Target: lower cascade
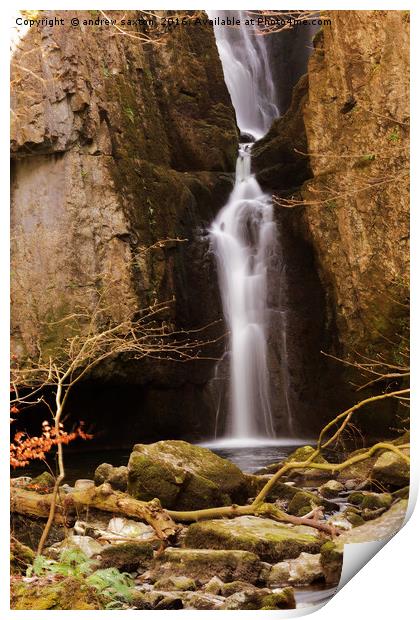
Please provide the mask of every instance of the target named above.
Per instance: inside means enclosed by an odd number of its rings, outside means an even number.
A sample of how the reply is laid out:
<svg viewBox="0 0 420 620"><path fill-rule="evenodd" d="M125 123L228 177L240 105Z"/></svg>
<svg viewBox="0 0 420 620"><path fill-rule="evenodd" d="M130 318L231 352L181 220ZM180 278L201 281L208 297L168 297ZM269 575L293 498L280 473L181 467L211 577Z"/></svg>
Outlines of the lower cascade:
<svg viewBox="0 0 420 620"><path fill-rule="evenodd" d="M270 391L267 359L267 260L275 245L276 236L275 225L272 219L272 207L269 196L263 193L251 170L250 144L241 144L237 161L235 185L228 202L218 215L211 228L212 243L218 264L219 280L225 318L230 329L231 416L229 421L228 434L236 439L246 439L252 437L274 437L275 433L270 405Z"/></svg>
<svg viewBox="0 0 420 620"><path fill-rule="evenodd" d="M232 28L215 25L215 34L226 83L231 96L239 127L248 142L240 144L237 162L234 188L227 203L219 213L211 228L211 239L218 266L219 282L225 319L230 331L230 411L226 431L228 437L237 441L276 437L270 403L270 385L267 358L268 311L267 304L267 265L276 245L276 228L273 220L270 196L263 192L251 170L251 140L264 135L279 112L275 102L275 93L266 51L265 44L252 28L242 25L237 28ZM243 25L243 12L238 12ZM210 17L218 17L215 12Z"/></svg>

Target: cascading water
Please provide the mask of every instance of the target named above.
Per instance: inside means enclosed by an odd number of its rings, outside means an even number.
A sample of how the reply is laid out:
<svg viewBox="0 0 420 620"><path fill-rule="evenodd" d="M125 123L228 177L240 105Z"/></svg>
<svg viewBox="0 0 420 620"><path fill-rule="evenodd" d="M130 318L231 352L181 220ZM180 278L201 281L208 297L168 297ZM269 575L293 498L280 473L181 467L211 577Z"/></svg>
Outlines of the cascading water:
<svg viewBox="0 0 420 620"><path fill-rule="evenodd" d="M267 271L268 259L275 249L276 232L270 197L263 192L251 171L251 140L263 136L279 113L275 100L275 92L265 47L264 37L256 35L252 28L244 25L246 16L242 11L234 15L240 19L241 27L213 26L226 82L236 112L237 122L242 134L248 134L247 143L240 144L236 168L235 185L227 203L219 213L210 230L212 245L217 261L220 288L225 318L230 330L230 413L226 432L227 436L236 440L249 440L253 438L273 438L275 433L270 405L270 389L267 356L268 309L267 304ZM209 18L224 17L224 13L209 12Z"/></svg>

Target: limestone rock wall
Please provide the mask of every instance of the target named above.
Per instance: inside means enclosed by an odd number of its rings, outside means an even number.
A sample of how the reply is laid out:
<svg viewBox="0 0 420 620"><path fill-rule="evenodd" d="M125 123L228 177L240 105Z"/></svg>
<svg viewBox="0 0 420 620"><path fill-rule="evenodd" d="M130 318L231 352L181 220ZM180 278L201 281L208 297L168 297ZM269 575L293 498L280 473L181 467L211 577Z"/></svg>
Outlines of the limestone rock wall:
<svg viewBox="0 0 420 620"><path fill-rule="evenodd" d="M125 35L114 28L95 26L70 27L70 17L94 18L98 11L43 11L42 17L65 17L66 25L33 27L21 38L11 61L12 143L12 337L14 353L20 356L36 356L39 348L51 349L62 344L63 335L57 322L80 306L90 309L102 294L115 318L158 301L171 300L165 320L182 329L198 328L221 318L216 276L208 248L200 236L224 202L231 188L238 138L234 112L227 92L211 26L174 30L156 44L142 41L142 31L136 28ZM175 417L180 425L200 431L200 423L212 425L203 404L202 389L214 370L212 361L185 365L118 365L100 372L111 393L117 383L147 385L164 390L159 409ZM146 400L143 411L133 411L140 424L153 413L153 403ZM185 420L175 397L182 385L187 402ZM123 12L126 19L140 17L136 12ZM123 14L114 10L107 15L118 20ZM157 245L158 240L182 239Z"/></svg>
<svg viewBox="0 0 420 620"><path fill-rule="evenodd" d="M407 315L407 309L399 304L405 303L408 290L409 230L408 141L409 119L409 11L333 11L329 13L332 23L317 35L308 70L308 98L304 113L308 150L313 177L304 186L303 196L310 204L305 208L304 219L317 256L319 271L330 300L329 307L333 310L342 352L393 349L386 337L394 339Z"/></svg>

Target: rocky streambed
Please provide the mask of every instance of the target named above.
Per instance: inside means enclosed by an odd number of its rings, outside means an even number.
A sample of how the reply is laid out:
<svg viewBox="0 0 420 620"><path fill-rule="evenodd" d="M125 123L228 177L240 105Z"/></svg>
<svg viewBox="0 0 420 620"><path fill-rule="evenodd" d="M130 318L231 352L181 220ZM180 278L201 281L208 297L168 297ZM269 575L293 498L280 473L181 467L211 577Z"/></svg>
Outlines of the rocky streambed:
<svg viewBox="0 0 420 620"><path fill-rule="evenodd" d="M12 500L12 609L249 609L287 609L306 604L315 598L307 593L319 591L331 596L340 579L344 544L379 539L399 529L403 521L407 505L409 469L402 457L388 450L380 451L372 457L343 469L337 476L327 469L308 468L291 470L271 488L262 509L247 512L255 497L280 467L279 462L247 475L234 464L207 449L179 441L164 441L149 445L139 444L133 447L127 466L100 465L90 479L77 480L73 486L62 484L59 501L61 520L52 526L43 556L36 559L34 553L46 519L26 514L18 503ZM124 498L134 498L168 514L176 523L176 530L164 541L150 521L123 515ZM82 491L101 492L105 489L119 497L114 515L91 506L66 516L64 508ZM47 503L54 479L46 472L35 478L23 477L12 479L12 498L24 492L26 498L44 496ZM303 445L285 459L291 463L305 461L314 449ZM228 519L223 514L223 508L230 511ZM320 456L314 462L328 462Z"/></svg>

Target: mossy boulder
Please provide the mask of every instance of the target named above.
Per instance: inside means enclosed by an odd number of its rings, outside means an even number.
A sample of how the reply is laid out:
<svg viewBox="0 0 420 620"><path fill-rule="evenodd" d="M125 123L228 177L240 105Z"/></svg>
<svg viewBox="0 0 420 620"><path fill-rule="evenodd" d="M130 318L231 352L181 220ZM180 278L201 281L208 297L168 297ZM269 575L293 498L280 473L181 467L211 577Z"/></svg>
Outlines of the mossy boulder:
<svg viewBox="0 0 420 620"><path fill-rule="evenodd" d="M103 599L96 589L89 586L81 580L74 577L67 577L62 579L58 577L53 581L46 579L38 579L37 581L29 583L16 578L11 580L11 608L15 610L98 610L105 608Z"/></svg>
<svg viewBox="0 0 420 620"><path fill-rule="evenodd" d="M35 558L35 552L27 546L23 544L16 539L12 538L10 546L10 564L11 574L25 574L27 569L33 562Z"/></svg>
<svg viewBox="0 0 420 620"><path fill-rule="evenodd" d="M361 506L362 509L374 510L383 508L388 509L391 505L393 500L391 493L365 493Z"/></svg>
<svg viewBox="0 0 420 620"><path fill-rule="evenodd" d="M277 481L272 488L266 498L269 501L273 501L278 499L285 500L291 500L300 489L294 486L294 482L287 482ZM259 475L245 474L248 484L248 488L249 496L252 497L256 496L266 484L272 476L268 474L264 475Z"/></svg>
<svg viewBox="0 0 420 620"><path fill-rule="evenodd" d="M312 510L315 506L319 506L323 503L321 498L314 494L307 491L300 491L295 494L292 500L290 501L287 509L289 513L293 515L302 516L306 514Z"/></svg>
<svg viewBox="0 0 420 620"><path fill-rule="evenodd" d="M381 484L398 487L403 487L409 484L410 474L410 468L408 463L398 455L390 451L386 451L378 457L373 466L372 473L372 477Z"/></svg>
<svg viewBox="0 0 420 620"><path fill-rule="evenodd" d="M365 481L371 477L372 469L375 462L375 457L371 457L366 459L362 461L357 462L346 467L340 471L338 475L337 480L344 483L347 481ZM355 455L361 451L356 451L356 452L349 454L347 458Z"/></svg>
<svg viewBox="0 0 420 620"><path fill-rule="evenodd" d="M338 496L341 492L345 490L344 486L341 482L332 479L323 484L319 489L320 495L328 499L330 499Z"/></svg>
<svg viewBox="0 0 420 620"><path fill-rule="evenodd" d="M196 590L196 584L195 580L189 577L173 575L171 576L167 576L160 579L154 584L154 588L159 590L176 591L191 591Z"/></svg>
<svg viewBox="0 0 420 620"><path fill-rule="evenodd" d="M149 543L143 542L130 542L119 544L109 545L101 550L99 564L101 568L107 568L114 567L122 571L132 572L140 567L146 567L153 560L153 548Z"/></svg>
<svg viewBox="0 0 420 620"><path fill-rule="evenodd" d="M318 537L308 533L308 528L281 524L272 520L251 516L242 516L233 519L223 520L212 520L196 523L189 526L184 541L184 546L192 548L234 549L246 550L258 555L262 560L270 562L277 562L287 558L297 557L302 551L316 553L320 550L321 543Z"/></svg>
<svg viewBox="0 0 420 620"><path fill-rule="evenodd" d="M323 572L320 560L320 554L309 554L304 552L294 559L281 562L273 565L270 571L267 582L270 588L276 588L290 585L297 586L306 586L312 583L323 579Z"/></svg>
<svg viewBox="0 0 420 620"><path fill-rule="evenodd" d="M128 465L128 492L137 499L148 501L156 497L160 500L163 507L181 510L188 510L245 502L248 494L245 476L238 467L229 461L216 455L208 449L192 445L184 441L162 441L149 445L139 444L134 446Z"/></svg>
<svg viewBox="0 0 420 620"><path fill-rule="evenodd" d="M307 491L299 490L294 495L288 505L288 513L298 516L302 516L308 513L316 506L323 506L328 512L338 508L337 504L320 497L314 493Z"/></svg>
<svg viewBox="0 0 420 620"><path fill-rule="evenodd" d="M337 545L334 541L328 541L322 545L320 562L326 583L329 585L336 585L339 583L341 576L343 560L343 549L341 545Z"/></svg>
<svg viewBox="0 0 420 620"><path fill-rule="evenodd" d="M292 588L287 588L274 593L267 590L249 589L236 592L227 598L223 606L223 610L265 610L288 609L294 609L296 606L293 590Z"/></svg>
<svg viewBox="0 0 420 620"><path fill-rule="evenodd" d="M51 473L46 471L31 480L26 486L27 489L35 491L42 494L44 493L46 494L52 492L53 488L54 488L55 480Z"/></svg>
<svg viewBox="0 0 420 620"><path fill-rule="evenodd" d="M298 479L305 478L309 478L314 480L321 479L328 479L332 478L333 472L329 470L317 469L308 465L308 467L295 469L290 470L286 473L287 477ZM285 461L285 463L300 462L305 462L306 460L314 455L316 449L311 446L307 445L298 448L289 455ZM318 463L327 464L328 462L322 455L318 455L313 458L313 463Z"/></svg>
<svg viewBox="0 0 420 620"><path fill-rule="evenodd" d="M166 576L187 576L196 580L198 584L205 584L216 575L225 583L237 580L242 580L248 583L255 583L259 579L262 568L262 564L255 553L240 550L190 549L167 548L159 557L154 560L150 570L150 580L155 581Z"/></svg>
<svg viewBox="0 0 420 620"><path fill-rule="evenodd" d="M127 490L128 478L128 470L126 466L114 467L108 463L100 464L95 471L94 476L95 485L99 486L107 481L113 489L125 492Z"/></svg>

